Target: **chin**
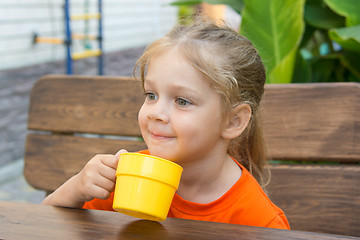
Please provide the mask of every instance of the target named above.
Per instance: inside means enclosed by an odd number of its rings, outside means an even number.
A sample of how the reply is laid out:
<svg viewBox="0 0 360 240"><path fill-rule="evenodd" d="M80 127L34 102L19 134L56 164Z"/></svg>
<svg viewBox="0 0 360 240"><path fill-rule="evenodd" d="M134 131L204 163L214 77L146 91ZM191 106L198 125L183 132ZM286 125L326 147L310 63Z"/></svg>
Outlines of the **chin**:
<svg viewBox="0 0 360 240"><path fill-rule="evenodd" d="M167 160L173 161L177 161L176 160L172 154L169 154L169 152L165 152L164 149L158 150L160 149L153 149L149 148L149 151L151 155L158 157L163 158Z"/></svg>

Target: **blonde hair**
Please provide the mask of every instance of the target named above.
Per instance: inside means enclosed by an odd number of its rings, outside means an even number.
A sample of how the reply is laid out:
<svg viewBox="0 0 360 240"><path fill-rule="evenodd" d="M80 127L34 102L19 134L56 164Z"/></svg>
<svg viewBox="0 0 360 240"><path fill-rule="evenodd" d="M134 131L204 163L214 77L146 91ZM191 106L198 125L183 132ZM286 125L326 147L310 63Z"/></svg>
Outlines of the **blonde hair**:
<svg viewBox="0 0 360 240"><path fill-rule="evenodd" d="M225 26L219 26L209 21L197 19L190 25L177 24L173 28L167 35L154 42L147 47L135 66L134 76L138 67L139 68L141 79L144 82L147 67L152 58L160 54L167 49L175 47L178 48L180 54L196 69L201 72L211 85L222 97L224 104L224 114L235 106L244 103L250 105L252 112L252 116L246 130L237 138L231 141L228 149L228 153L248 169L263 187L265 181L263 171L267 162L266 157L266 150L261 127L259 107L264 90L265 78L265 69L260 57L250 41L233 30Z"/></svg>

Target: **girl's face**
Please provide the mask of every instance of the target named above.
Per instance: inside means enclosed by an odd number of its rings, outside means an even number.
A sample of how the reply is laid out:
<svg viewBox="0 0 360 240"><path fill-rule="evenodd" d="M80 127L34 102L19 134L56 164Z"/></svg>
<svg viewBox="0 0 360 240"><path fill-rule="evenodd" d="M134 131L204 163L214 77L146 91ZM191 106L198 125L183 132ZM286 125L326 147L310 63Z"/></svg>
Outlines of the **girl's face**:
<svg viewBox="0 0 360 240"><path fill-rule="evenodd" d="M223 123L221 97L209 84L200 73L191 66L179 53L175 47L153 58L149 64L144 86L146 97L143 105L139 112L138 120L141 129L142 135L149 149L150 154L177 162L187 162L206 158L220 152L226 152L227 146L222 136Z"/></svg>

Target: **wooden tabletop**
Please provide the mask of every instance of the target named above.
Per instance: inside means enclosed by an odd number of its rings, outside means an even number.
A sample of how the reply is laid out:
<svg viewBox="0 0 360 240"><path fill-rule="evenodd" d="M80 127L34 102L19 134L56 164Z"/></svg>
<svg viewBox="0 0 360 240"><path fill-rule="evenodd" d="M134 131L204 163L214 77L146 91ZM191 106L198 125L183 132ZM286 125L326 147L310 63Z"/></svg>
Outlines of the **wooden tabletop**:
<svg viewBox="0 0 360 240"><path fill-rule="evenodd" d="M0 201L0 239L160 239L162 240L171 239L241 239L245 240L250 239L317 239L321 240L326 239L360 239L360 238L305 232L273 229L218 223L188 220L169 218L165 221L160 223L145 220L141 220L115 212L63 208L41 205Z"/></svg>

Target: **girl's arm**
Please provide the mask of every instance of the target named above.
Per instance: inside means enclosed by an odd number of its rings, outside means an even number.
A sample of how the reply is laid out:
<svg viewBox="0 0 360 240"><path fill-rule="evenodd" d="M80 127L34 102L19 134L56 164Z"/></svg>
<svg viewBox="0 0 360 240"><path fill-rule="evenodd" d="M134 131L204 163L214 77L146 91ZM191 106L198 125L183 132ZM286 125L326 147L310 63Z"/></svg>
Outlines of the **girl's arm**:
<svg viewBox="0 0 360 240"><path fill-rule="evenodd" d="M128 152L125 150L121 150L115 155L97 155L90 160L80 172L71 178L51 194L43 200L42 204L65 207L77 208L81 208L87 200L89 201L95 198L106 199L109 197L115 186L116 176L116 170L120 153Z"/></svg>

